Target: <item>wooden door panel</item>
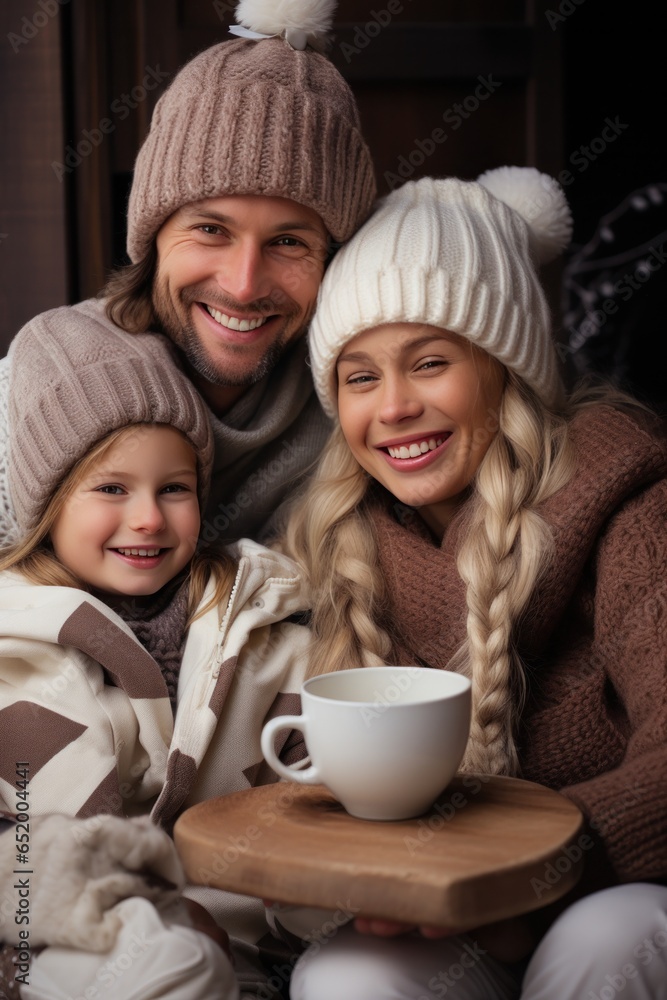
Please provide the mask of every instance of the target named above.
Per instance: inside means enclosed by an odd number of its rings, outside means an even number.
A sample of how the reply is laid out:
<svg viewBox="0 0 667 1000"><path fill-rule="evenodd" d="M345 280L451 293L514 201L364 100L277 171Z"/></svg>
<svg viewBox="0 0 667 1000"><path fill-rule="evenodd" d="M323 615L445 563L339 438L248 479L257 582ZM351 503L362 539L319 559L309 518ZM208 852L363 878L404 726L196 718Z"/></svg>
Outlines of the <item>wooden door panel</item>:
<svg viewBox="0 0 667 1000"><path fill-rule="evenodd" d="M560 34L548 30L541 0L340 0L330 56L349 81L358 99L363 128L375 159L379 190L384 193L403 180L429 174L474 177L486 168L505 163L532 163L555 174L561 168L560 85ZM78 0L58 16L63 43L61 80L50 87L49 97L58 113L49 119L56 151L60 131L62 156L68 146L86 151L67 179L62 194L57 227L70 274L66 289L60 276L61 297L74 300L98 293L113 265L124 262L125 212L135 156L146 134L155 103L179 67L201 49L228 38L235 0ZM88 150L86 135L103 137Z"/></svg>

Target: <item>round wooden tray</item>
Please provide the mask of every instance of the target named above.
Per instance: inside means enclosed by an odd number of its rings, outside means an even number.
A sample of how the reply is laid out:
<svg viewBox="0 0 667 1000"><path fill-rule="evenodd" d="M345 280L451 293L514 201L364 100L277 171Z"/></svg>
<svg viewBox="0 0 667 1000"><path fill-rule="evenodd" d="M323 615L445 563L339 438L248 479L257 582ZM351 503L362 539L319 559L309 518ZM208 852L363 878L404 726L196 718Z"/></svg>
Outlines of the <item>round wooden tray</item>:
<svg viewBox="0 0 667 1000"><path fill-rule="evenodd" d="M582 848L575 843L583 822L580 810L560 794L532 782L495 776L458 775L430 812L416 819L396 822L375 822L351 817L323 786L303 786L283 781L203 802L186 810L176 823L173 836L190 881L281 902L337 909L342 906L365 915L463 930L540 908L569 891L580 875Z"/></svg>

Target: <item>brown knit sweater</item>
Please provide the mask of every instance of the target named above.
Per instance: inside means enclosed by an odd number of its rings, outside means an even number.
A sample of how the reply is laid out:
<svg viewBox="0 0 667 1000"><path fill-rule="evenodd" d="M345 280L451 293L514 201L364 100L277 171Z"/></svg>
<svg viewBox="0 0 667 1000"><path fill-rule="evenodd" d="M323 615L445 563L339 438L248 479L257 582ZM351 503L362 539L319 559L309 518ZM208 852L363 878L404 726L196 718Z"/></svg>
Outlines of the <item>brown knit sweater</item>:
<svg viewBox="0 0 667 1000"><path fill-rule="evenodd" d="M579 463L570 482L542 506L542 513L554 531L555 555L518 630L517 644L528 673L528 701L521 720L518 743L522 777L562 791L580 807L590 824L596 846L587 853L584 892L618 881L667 880L667 478L667 440L605 405L581 411L571 425ZM396 636L396 652L442 669L465 638L466 610L464 588L455 566L457 525L450 527L439 548L417 514L396 521L397 507L385 496L372 504L380 555L390 594L387 620Z"/></svg>

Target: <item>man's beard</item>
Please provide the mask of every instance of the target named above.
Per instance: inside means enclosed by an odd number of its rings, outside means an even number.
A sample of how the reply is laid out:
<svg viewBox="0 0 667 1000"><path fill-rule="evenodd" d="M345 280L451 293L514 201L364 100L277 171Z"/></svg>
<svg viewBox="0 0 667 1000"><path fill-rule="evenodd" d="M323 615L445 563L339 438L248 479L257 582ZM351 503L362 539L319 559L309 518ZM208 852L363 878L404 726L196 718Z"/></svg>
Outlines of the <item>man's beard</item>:
<svg viewBox="0 0 667 1000"><path fill-rule="evenodd" d="M213 362L199 341L196 330L190 323L184 328L170 329L158 311L165 332L184 355L189 366L202 378L211 384L223 387L251 386L257 383L277 365L287 346L285 337L281 336L278 340L271 343L252 369L236 372L222 369ZM241 354L243 346L227 345L228 349Z"/></svg>
<svg viewBox="0 0 667 1000"><path fill-rule="evenodd" d="M191 369L208 382L219 387L251 386L257 383L276 367L289 344L305 333L315 306L309 310L301 328L294 334L287 333L290 323L299 313L299 307L290 300L293 308L281 313L282 329L278 337L268 345L264 353L251 369L236 372L223 369L212 360L201 343L194 325L189 320L184 324L180 321L169 296L164 295L157 275L153 287L153 306L162 330L182 353ZM240 307L231 301L216 303L216 307L221 311L257 313L265 315L275 315L275 305L266 299ZM188 291L187 297L180 299L189 317L189 307L205 298L211 299L211 295L197 295L197 288ZM245 352L244 345L226 344L226 350L236 354L241 361Z"/></svg>

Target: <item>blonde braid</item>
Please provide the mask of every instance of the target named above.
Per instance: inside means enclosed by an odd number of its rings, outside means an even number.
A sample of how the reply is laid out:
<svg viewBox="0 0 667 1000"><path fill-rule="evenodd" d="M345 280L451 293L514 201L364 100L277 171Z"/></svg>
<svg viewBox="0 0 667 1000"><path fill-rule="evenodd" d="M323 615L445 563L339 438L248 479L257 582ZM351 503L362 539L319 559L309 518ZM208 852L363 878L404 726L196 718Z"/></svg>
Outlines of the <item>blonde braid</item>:
<svg viewBox="0 0 667 1000"><path fill-rule="evenodd" d="M368 478L350 452L341 431L337 427L326 447L316 473L292 512L281 549L299 563L309 583L312 599L314 641L311 650L309 675L386 662L390 649L389 639L376 623L384 600L384 583L378 568L377 548L372 524L366 514L363 502L368 486Z"/></svg>
<svg viewBox="0 0 667 1000"><path fill-rule="evenodd" d="M567 443L565 419L548 411L510 375L501 406L499 431L477 473L472 510L456 566L466 586L467 616L467 641L449 666L466 661L473 685L473 714L471 735L463 764L464 769L516 775L519 768L514 736L525 685L522 663L513 647L513 631L551 555L552 537L549 529L535 507L562 486L571 475L572 459Z"/></svg>

